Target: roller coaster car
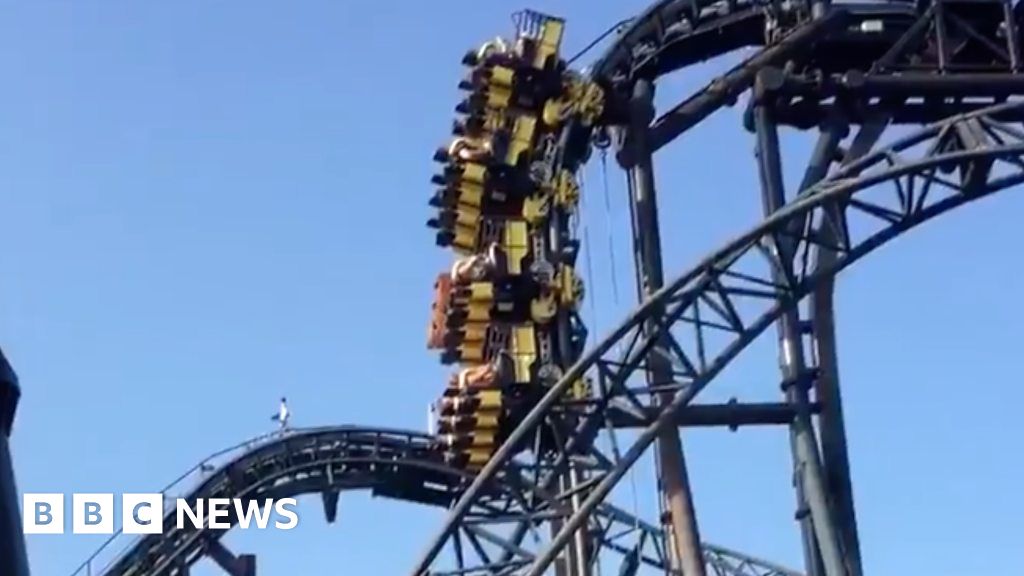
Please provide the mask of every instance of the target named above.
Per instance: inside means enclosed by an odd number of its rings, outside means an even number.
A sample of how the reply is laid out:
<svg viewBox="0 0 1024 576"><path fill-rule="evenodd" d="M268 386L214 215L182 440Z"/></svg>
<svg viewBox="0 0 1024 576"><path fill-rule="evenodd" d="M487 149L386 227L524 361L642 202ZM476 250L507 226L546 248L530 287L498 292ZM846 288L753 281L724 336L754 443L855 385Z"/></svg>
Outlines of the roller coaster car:
<svg viewBox="0 0 1024 576"><path fill-rule="evenodd" d="M441 329L432 335L431 348L441 350L441 362L446 365L458 363L475 363L484 362L501 349L491 343L494 325L484 322L466 322L455 329L447 325L442 325Z"/></svg>
<svg viewBox="0 0 1024 576"><path fill-rule="evenodd" d="M459 347L469 341L483 341L487 330L493 325L507 325L531 323L544 324L554 318L559 299L556 291L540 284L528 276L507 276L491 281L473 282L462 285L451 284L449 275L448 286L436 291L436 295L448 297L440 302L435 301L433 316L439 325L432 324L433 341L441 340L445 348Z"/></svg>
<svg viewBox="0 0 1024 576"><path fill-rule="evenodd" d="M447 190L460 190L471 196L470 192L479 190L482 204L487 195L495 195L495 200L499 201L504 197L524 197L535 192L539 186L531 177L530 172L503 165L488 166L471 162L455 162L445 166L443 173L433 175L430 182Z"/></svg>
<svg viewBox="0 0 1024 576"><path fill-rule="evenodd" d="M455 394L483 389L501 388L503 374L507 373L507 364L500 356L493 361L464 368L457 373L452 375L445 392Z"/></svg>
<svg viewBox="0 0 1024 576"><path fill-rule="evenodd" d="M442 349L441 360L444 364L488 361L503 353L510 355L512 367L509 378L502 381L525 383L546 379L553 361L551 357L553 324L549 326L549 321L556 314L559 299L566 300L565 296L549 290L526 302L510 301L507 309L502 307L502 301L485 298L473 300L472 285L483 284L493 287L495 284L475 283L470 286L468 296L455 294L459 286L448 292L448 300L439 302L435 307L429 342L431 348ZM509 277L522 282L524 277ZM440 282L450 283L450 276ZM575 307L576 299L569 303Z"/></svg>
<svg viewBox="0 0 1024 576"><path fill-rule="evenodd" d="M510 325L475 323L468 323L461 328L448 330L444 336L441 358L442 364L467 363L476 364L494 361L502 357L507 357L507 370L504 366L499 375L498 384L504 387L512 385L533 385L551 370L544 368L551 365L552 334L548 328L532 324Z"/></svg>
<svg viewBox="0 0 1024 576"><path fill-rule="evenodd" d="M440 347L442 364L448 365L458 363L475 363L484 362L495 353L500 351L500 347L492 345L491 339L494 326L484 322L468 322L456 330L445 325Z"/></svg>
<svg viewBox="0 0 1024 576"><path fill-rule="evenodd" d="M450 247L458 253L463 254L472 253L477 246L480 230L478 226L470 226L460 227L439 231L436 235L435 243L441 247Z"/></svg>
<svg viewBox="0 0 1024 576"><path fill-rule="evenodd" d="M510 219L523 218L528 202L535 203L537 207L530 207L530 213L536 213L542 210L544 203L537 200L529 201L522 197L515 197L498 190L486 192L480 187L474 184L469 184L458 187L454 186L437 190L428 203L439 210L439 218L434 219L438 224L431 227L437 228L441 223L441 211L448 210L459 210L463 205L469 210L478 211L481 218L498 219Z"/></svg>
<svg viewBox="0 0 1024 576"><path fill-rule="evenodd" d="M521 196L526 196L537 191L542 182L537 182L530 171L522 166L499 163L491 163L487 164L459 159L445 164L443 172L432 176L430 181L444 188L473 186L481 189L485 192L501 192L508 195ZM441 154L447 154L447 151L437 151Z"/></svg>
<svg viewBox="0 0 1024 576"><path fill-rule="evenodd" d="M457 252L464 254L453 266L451 278L461 284L468 284L485 280L492 283L503 281L508 277L525 276L524 282L537 284L543 288L555 286L557 271L544 260L536 261L532 254L541 240L528 233L526 223L521 221L483 222L483 224L501 224L482 229L479 225L471 230L467 227L451 226L453 218L445 215L445 222L430 221L432 226L447 226L438 235L447 234L454 237L457 232L464 237L464 245L455 247ZM467 276L458 270L464 270L466 275L475 267L480 265L484 266L478 272L483 275L476 277ZM491 239L486 248L490 253L486 256L480 253L482 241L485 237ZM499 246L494 240L502 241ZM477 291L486 289L477 287Z"/></svg>
<svg viewBox="0 0 1024 576"><path fill-rule="evenodd" d="M449 327L457 327L466 321L489 322L498 322L511 324L531 321L541 323L549 321L553 317L556 304L554 291L542 286L529 276L508 276L489 282L474 282L464 286L453 286L450 294L446 322Z"/></svg>
<svg viewBox="0 0 1024 576"><path fill-rule="evenodd" d="M520 388L520 394L506 389L501 392L501 408L485 407L477 397L465 394L441 398L437 428L441 434L435 445L449 464L471 470L479 469L490 457L498 446L504 441L515 422L527 413L541 396L541 391L530 392L525 388ZM546 440L545 445L552 443Z"/></svg>
<svg viewBox="0 0 1024 576"><path fill-rule="evenodd" d="M483 184L471 181L452 178L453 182L445 182L443 175L436 175L432 181L445 187L436 191L429 201L430 206L440 209L455 209L462 205L480 212L482 218L501 220L506 219L522 219L533 226L539 224L549 213L552 195L549 191L536 185L524 171L509 171L510 178L493 177ZM575 196L565 196L571 198L575 201Z"/></svg>
<svg viewBox="0 0 1024 576"><path fill-rule="evenodd" d="M502 143L516 133L516 120L528 117L536 133L551 133L559 131L571 116L577 116L581 124L588 127L594 125L605 111L605 94L601 86L574 72L566 72L563 76L552 81L550 86L526 99L515 95L507 90L479 90L471 93L456 105L455 112L466 116L465 120L457 120L453 128L453 135L495 139ZM465 81L459 88L470 88L469 84Z"/></svg>
<svg viewBox="0 0 1024 576"><path fill-rule="evenodd" d="M487 412L500 412L503 408L502 389L493 387L481 388L455 388L450 386L445 388L443 394L438 402L438 416L464 416Z"/></svg>
<svg viewBox="0 0 1024 576"><path fill-rule="evenodd" d="M564 20L533 12L523 12L524 17L529 20L526 25L518 30L515 42L511 43L499 37L480 46L477 50L468 52L463 58L462 63L466 66L474 68L503 67L516 72L539 72L560 73L566 64L559 58L558 53L564 30Z"/></svg>
<svg viewBox="0 0 1024 576"><path fill-rule="evenodd" d="M444 347L445 325L445 320L451 287L451 277L447 274L440 274L437 278L434 285L434 297L431 309L431 317L428 329L427 344L428 349L436 349Z"/></svg>
<svg viewBox="0 0 1024 576"><path fill-rule="evenodd" d="M457 285L463 287L492 278L497 270L507 270L507 259L496 244L492 244L485 254L473 254L456 260L448 274L439 274L434 285L434 297L431 308L431 317L428 333L428 350L445 347L445 338L449 324L448 319L453 301L453 291ZM481 332L480 337L483 338L486 327Z"/></svg>
<svg viewBox="0 0 1024 576"><path fill-rule="evenodd" d="M465 115L452 121L451 134L456 137L463 137L492 139L497 133L507 133L510 128L510 120L514 117L505 111L486 110L479 113Z"/></svg>
<svg viewBox="0 0 1024 576"><path fill-rule="evenodd" d="M481 429L492 429L497 430L499 418L498 414L490 414L488 415L461 415L443 416L438 419L438 429L441 434L462 434Z"/></svg>
<svg viewBox="0 0 1024 576"><path fill-rule="evenodd" d="M447 164L459 162L475 162L489 166L505 165L515 167L528 167L539 133L537 117L530 115L517 115L505 125L492 132L483 132L476 135L470 134L458 136L445 148L436 149L433 159L438 163ZM456 110L471 116L482 112L472 101L464 101Z"/></svg>
<svg viewBox="0 0 1024 576"><path fill-rule="evenodd" d="M484 464L500 441L501 423L503 408L503 395L500 389L449 386L438 403L438 429L440 433L437 439L437 449L441 450L446 462L463 467L473 464L478 466ZM487 367L477 367L486 373ZM458 380L466 380L461 374Z"/></svg>
<svg viewBox="0 0 1024 576"><path fill-rule="evenodd" d="M479 207L466 203L459 203L452 207L446 207L439 209L437 216L428 220L427 226L437 230L435 241L438 246L445 247L451 247L457 254L468 255L479 252L482 246L504 234L507 225L498 220L491 218L485 218Z"/></svg>
<svg viewBox="0 0 1024 576"><path fill-rule="evenodd" d="M445 464L452 467L465 469L470 472L479 472L491 457L496 448L486 448L484 449L473 449L464 452L458 451L446 451L442 452L442 457Z"/></svg>
<svg viewBox="0 0 1024 576"><path fill-rule="evenodd" d="M460 202L479 208L485 214L505 217L520 214L531 222L543 215L550 197L555 197L564 206L574 208L578 190L574 176L566 171L552 173L543 159L527 164L525 160L532 156L547 158L547 151L528 149L534 144L526 139L515 140L517 158L511 161L509 156L503 164L478 151L486 145L469 137L459 137L446 149L439 149L434 159L446 163L443 173L434 175L430 181L443 188L431 198L431 204L437 207L451 206Z"/></svg>
<svg viewBox="0 0 1024 576"><path fill-rule="evenodd" d="M538 116L549 129L560 128L569 116L576 114L584 126L592 126L604 112L604 91L598 84L591 82L578 73L567 69L564 63L538 70L524 60L513 62L505 55L501 63L478 64L458 86L471 94L456 107L456 112L469 115L475 119L467 122L467 128L459 131L468 134L480 134L488 124L491 132L497 132L504 116L513 110Z"/></svg>
<svg viewBox="0 0 1024 576"><path fill-rule="evenodd" d="M460 227L467 230L478 231L480 225L481 213L478 208L468 204L459 204L452 208L443 208L439 210L437 216L428 220L427 225L442 232L454 232L456 228Z"/></svg>
<svg viewBox="0 0 1024 576"><path fill-rule="evenodd" d="M547 101L560 96L563 88L563 66L555 69L538 70L528 67L524 63L516 62L510 67L499 65L485 65L474 67L458 85L459 89L469 93L466 103L469 110L503 110L512 109L539 113Z"/></svg>
<svg viewBox="0 0 1024 576"><path fill-rule="evenodd" d="M549 37L543 46L539 45L536 39L519 37L511 46L508 41L500 37L482 44L478 49L468 51L462 58L462 64L472 69L482 69L500 67L512 71L506 78L517 72L525 71L540 72L561 72L565 67L565 63L559 60L557 51L562 31L558 31L556 39Z"/></svg>
<svg viewBox="0 0 1024 576"><path fill-rule="evenodd" d="M526 221L511 219L479 218L471 224L460 224L451 216L440 216L428 222L428 226L440 229L437 235L437 244L444 247L450 246L458 254L464 256L478 253L493 242L499 242L509 258L510 270L516 271L521 268L520 264L530 251L532 245L537 243L538 237L530 232L529 226Z"/></svg>
<svg viewBox="0 0 1024 576"><path fill-rule="evenodd" d="M487 429L478 429L468 432L443 434L439 436L439 442L441 446L449 450L465 450L471 448L496 448L496 443L497 429L485 430Z"/></svg>
<svg viewBox="0 0 1024 576"><path fill-rule="evenodd" d="M438 206L438 214L427 221L427 226L438 230L436 237L436 244L442 247L450 247L463 254L476 252L485 220L500 220L521 218L525 215L536 221L544 216L546 211L544 199L535 197L515 198L507 196L503 190L492 188L486 194L482 186L474 185L470 180L465 180L454 186L450 185L435 194L430 203ZM466 168L467 173L482 173L471 166ZM526 222L522 222L520 227L526 226Z"/></svg>

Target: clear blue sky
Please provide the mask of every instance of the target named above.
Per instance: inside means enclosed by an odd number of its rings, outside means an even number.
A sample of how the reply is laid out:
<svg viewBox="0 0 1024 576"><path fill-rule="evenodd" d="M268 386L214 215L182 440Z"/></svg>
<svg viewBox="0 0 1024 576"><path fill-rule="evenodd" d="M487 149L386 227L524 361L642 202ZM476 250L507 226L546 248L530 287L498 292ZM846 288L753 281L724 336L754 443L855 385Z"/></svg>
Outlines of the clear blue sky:
<svg viewBox="0 0 1024 576"><path fill-rule="evenodd" d="M448 134L464 50L509 28L516 2L162 2L38 1L0 4L0 215L0 342L21 377L24 393L13 443L21 490L33 492L130 492L157 489L208 452L266 430L278 396L291 398L297 426L347 423L424 428L426 404L441 388L447 372L423 346L433 276L450 261L425 227L432 151ZM880 252L842 278L839 291L842 356L856 488L867 565L872 574L1020 573L1024 472L1020 459L1024 397L1020 367L1021 290L1019 223L1024 197L1012 191L932 223ZM709 539L798 565L799 557L783 432L688 433L690 459L704 532ZM659 165L667 272L672 275L759 217L750 137L739 127L738 109L721 114L664 153ZM295 531L228 535L234 549L258 551L261 574L402 574L442 518L438 511L346 494L339 526L325 526L315 501L302 509L303 525ZM587 220L593 248L597 331L624 315L631 295L622 177L612 172L610 215L604 211L597 160L588 171ZM714 397L775 398L774 347L769 337L761 341L710 390ZM536 2L532 6L569 18L567 46L577 49L613 22L641 10L644 0L624 2ZM35 575L66 575L102 538L66 535L28 538ZM678 98L725 65L701 66L664 85L659 100ZM609 235L616 247L620 301L610 288Z"/></svg>

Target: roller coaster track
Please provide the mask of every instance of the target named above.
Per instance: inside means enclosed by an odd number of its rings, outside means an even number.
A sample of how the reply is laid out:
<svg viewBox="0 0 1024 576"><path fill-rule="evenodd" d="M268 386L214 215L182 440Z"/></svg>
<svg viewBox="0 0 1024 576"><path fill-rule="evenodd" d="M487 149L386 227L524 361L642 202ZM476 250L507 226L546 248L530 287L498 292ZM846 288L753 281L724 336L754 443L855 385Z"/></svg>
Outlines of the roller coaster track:
<svg viewBox="0 0 1024 576"><path fill-rule="evenodd" d="M308 494L322 495L327 521L335 521L339 492L351 490L371 490L375 495L418 504L447 506L470 478L466 472L441 463L428 435L416 432L346 426L294 430L256 438L215 453L184 473L172 486L197 477L201 480L178 496L192 503L201 498L279 499ZM104 553L117 553L117 542L126 536L117 534L75 571L74 576L187 574L189 566L208 555L230 574L244 576L255 573L254 555L233 555L219 540L228 530L194 529L178 530L173 510L164 519L164 533L139 537L113 559L103 559ZM704 555L710 572L724 576L796 576L790 570L714 545L706 545ZM608 550L623 552L613 534L625 530L640 530L652 539L652 552L662 548L660 531L611 506L600 506L597 515L606 535L601 542ZM467 526L463 528L468 545L478 548L495 537L483 526ZM499 475L493 493L517 494L517 488ZM640 558L649 565L664 568L663 552ZM227 520L233 527L238 520L233 514ZM225 459L215 470L211 464L219 459Z"/></svg>
<svg viewBox="0 0 1024 576"><path fill-rule="evenodd" d="M352 428L301 431L253 446L201 481L188 498L230 495L245 498L322 493L330 520L340 490L363 488L388 497L450 508L443 525L412 568L412 575L541 575L553 568L557 576L590 576L605 559L616 557L620 576L634 576L644 570L687 576L711 574L794 574L789 570L702 542L678 427L758 425L788 427L798 519L806 576L859 576L863 575L838 375L833 290L837 274L889 241L950 210L1024 182L1024 80L1020 27L1024 5L1014 0L831 1L827 0L660 0L631 21L592 66L581 86L601 87L601 116L573 117L560 127L551 168L575 174L596 146L614 145L629 186L640 304L623 322L584 354L558 342L560 371L510 417L472 416L476 435L454 437ZM763 221L710 254L690 270L667 281L662 268L653 155L721 109L741 101L746 100L744 127L755 136ZM178 530L167 524L163 536L141 538L102 573L124 575L184 574L199 557L209 555L231 574L254 575L254 559L229 553L218 541L222 532ZM783 401L771 404L699 404L694 400L752 341L774 325L779 343ZM612 505L612 492L651 446L656 446L665 516L649 523ZM659 114L653 99L655 84L668 74L749 47L740 64ZM779 131L784 128L818 133L799 188L786 194ZM895 125L910 125L898 139L885 138ZM623 429L635 430L623 443L617 435Z"/></svg>

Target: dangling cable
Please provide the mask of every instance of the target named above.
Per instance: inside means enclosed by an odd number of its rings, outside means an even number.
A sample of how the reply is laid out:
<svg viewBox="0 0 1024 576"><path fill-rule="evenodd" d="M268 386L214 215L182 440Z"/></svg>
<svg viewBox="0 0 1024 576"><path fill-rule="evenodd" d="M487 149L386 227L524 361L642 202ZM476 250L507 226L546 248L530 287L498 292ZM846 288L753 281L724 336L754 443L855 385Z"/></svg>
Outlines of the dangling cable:
<svg viewBox="0 0 1024 576"><path fill-rule="evenodd" d="M588 331L587 341L596 340L596 333L599 325L597 308L596 285L594 281L593 260L592 250L593 246L590 237L588 224L584 223L582 227L582 246L585 253L586 276L589 298L588 305L592 329ZM586 187L585 173L581 166L577 171L577 179L579 186L580 210L574 215L573 224L574 234L578 229L582 219L581 215L587 212L586 200L587 196ZM608 428L613 454L617 462L621 457L613 429L609 424ZM597 554L593 557L598 576L602 575L601 555Z"/></svg>
<svg viewBox="0 0 1024 576"><path fill-rule="evenodd" d="M601 152L601 162L606 229L613 298L614 306L618 308L620 301L618 286L618 276L616 263L615 240L610 197L610 186L608 174L607 145L599 148ZM630 467L629 474L630 491L634 524L633 529L635 533L640 534L640 518L638 488L636 474L636 467ZM615 454L619 453L616 437L613 430L611 434ZM642 540L638 539L638 544L636 551L638 562L643 554L639 544ZM621 342L616 345L620 355L622 350Z"/></svg>
<svg viewBox="0 0 1024 576"><path fill-rule="evenodd" d="M612 282L613 301L616 307L619 305L618 277L614 244L610 198L610 188L608 175L607 156L607 149L601 149L601 160L605 214L607 233L610 264L610 270Z"/></svg>
<svg viewBox="0 0 1024 576"><path fill-rule="evenodd" d="M634 247L638 245L640 234L637 224L636 210L632 196L635 192L632 180L627 177L627 189L630 196L628 204L630 213L631 237ZM662 526L663 539L666 558L670 558L673 552L669 549L672 540L667 536L663 520L666 513L666 503L664 497L657 498L659 518L659 522ZM659 494L663 494L663 487L661 474L662 464L657 450L654 450L654 468L656 484ZM639 262L635 262L634 269L636 273L635 277L638 296L644 294L646 280L643 276ZM636 467L631 467L631 476L632 490L636 491L636 480L633 474ZM665 575L670 574L672 568L666 564L665 569ZM634 249L634 260L637 256Z"/></svg>
<svg viewBox="0 0 1024 576"><path fill-rule="evenodd" d="M591 318L591 325L593 329L589 330L588 336L588 340L592 340L596 339L596 333L599 326L598 319L598 314L596 304L596 285L594 281L592 250L592 244L590 240L589 229L588 225L584 223L582 232L583 240L583 248L585 252L585 257L587 284L589 287L588 291L590 296L588 305ZM581 168L577 174L580 190L580 209L579 214L586 213L586 200L587 196L585 184L585 177L584 172ZM579 226L580 217L577 215L575 222L575 227Z"/></svg>

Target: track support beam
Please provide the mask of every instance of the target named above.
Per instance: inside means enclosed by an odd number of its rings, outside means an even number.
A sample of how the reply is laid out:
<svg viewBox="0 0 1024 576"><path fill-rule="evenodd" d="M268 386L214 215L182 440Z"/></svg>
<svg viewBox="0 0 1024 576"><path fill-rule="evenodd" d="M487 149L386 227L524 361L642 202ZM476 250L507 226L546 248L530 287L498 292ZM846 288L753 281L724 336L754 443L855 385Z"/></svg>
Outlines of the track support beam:
<svg viewBox="0 0 1024 576"><path fill-rule="evenodd" d="M732 430L745 426L773 426L790 424L796 415L796 411L790 403L748 403L730 402L722 404L705 404L688 406L681 410L677 418L677 427L726 427ZM611 425L617 429L646 427L656 419L658 412L640 413L613 407L609 410L608 419ZM812 404L811 409L814 414L821 408L816 404Z"/></svg>
<svg viewBox="0 0 1024 576"><path fill-rule="evenodd" d="M635 162L628 170L630 200L632 207L634 248L638 274L638 296L643 300L658 291L664 284L657 205L652 156L648 135L654 115L653 86L649 81L641 80L635 85L631 108L631 121L626 143ZM685 459L678 429L667 429L658 437L657 450L663 498L668 517L671 564L685 576L704 576L705 568L700 546L700 539ZM653 349L647 360L649 369L646 373L649 385L656 386L672 382L673 375L667 343L662 342ZM670 403L673 393L667 392L658 396L658 403Z"/></svg>
<svg viewBox="0 0 1024 576"><path fill-rule="evenodd" d="M724 106L736 101L741 94L752 86L759 71L766 66L780 65L800 51L807 50L814 42L846 21L849 14L841 9L830 9L822 17L806 23L775 44L760 51L737 67L713 81L705 88L670 110L658 119L651 128L649 145L652 151L656 151Z"/></svg>

